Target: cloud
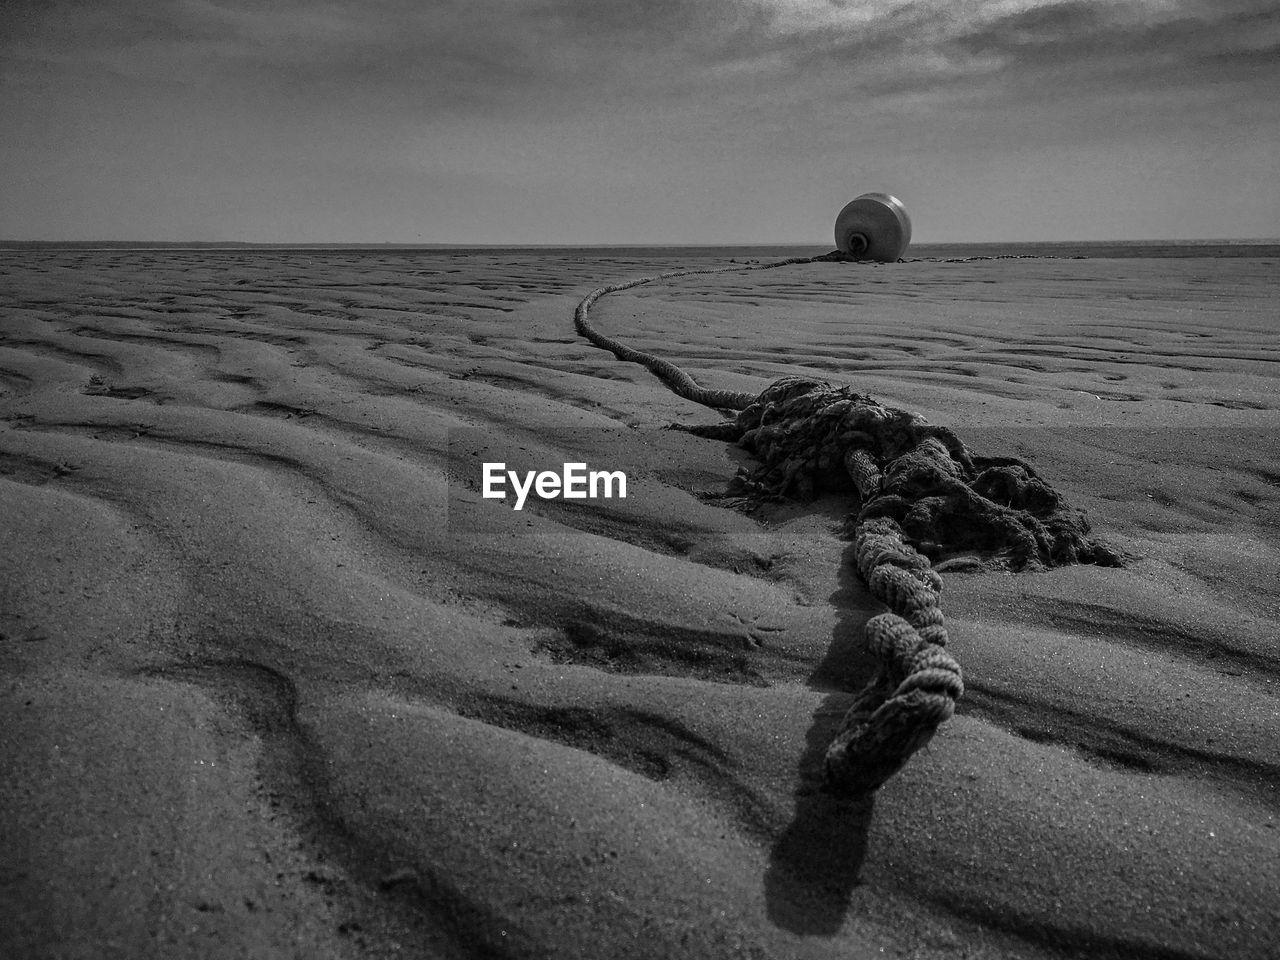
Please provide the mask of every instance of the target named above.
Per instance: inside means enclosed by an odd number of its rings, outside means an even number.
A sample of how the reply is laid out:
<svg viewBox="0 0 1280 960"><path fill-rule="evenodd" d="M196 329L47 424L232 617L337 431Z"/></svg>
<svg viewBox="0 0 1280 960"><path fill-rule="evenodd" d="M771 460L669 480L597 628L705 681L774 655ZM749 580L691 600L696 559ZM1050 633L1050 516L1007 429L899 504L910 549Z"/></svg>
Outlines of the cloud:
<svg viewBox="0 0 1280 960"><path fill-rule="evenodd" d="M1116 81L1148 87L1276 76L1267 59L1280 43L1280 10L1265 2L1054 0L848 2L844 0L758 0L715 4L697 0L442 0L427 4L402 0L285 0L268 4L243 0L66 0L5 6L4 54L9 61L91 67L169 82L205 83L242 77L283 87L416 94L435 106L483 104L570 110L592 100L624 101L769 94L772 100L826 92L836 99L896 94L935 94L946 100L971 83L1015 100L1067 93L1101 95Z"/></svg>
<svg viewBox="0 0 1280 960"><path fill-rule="evenodd" d="M1221 81L1252 76L1253 66L1246 57L1268 34L1273 45L1280 36L1280 9L1256 4L1246 5L1187 3L1131 6L1071 0L1019 12L957 33L949 44L966 55L996 57L1009 69L1028 76L1043 72L1055 75L1063 69L1090 88L1122 79L1150 86L1171 82Z"/></svg>
<svg viewBox="0 0 1280 960"><path fill-rule="evenodd" d="M897 3L852 6L821 0L771 0L779 12L770 42L783 50L788 79L818 76L836 92L867 95L907 92L934 92L952 97L970 83L1010 101L1065 96L1106 96L1118 81L1150 90L1164 86L1261 80L1266 72L1274 82L1277 70L1265 71L1265 53L1280 41L1280 9L1264 1L1203 3L1196 0L1132 3L1103 0L1049 0L997 3Z"/></svg>
<svg viewBox="0 0 1280 960"><path fill-rule="evenodd" d="M382 211L380 197L421 183L424 197L458 196L455 218L485 210L504 225L515 203L546 213L548 196L588 225L601 216L647 217L654 235L679 221L690 238L727 209L748 220L742 196L774 197L770 225L809 202L820 219L846 182L915 183L938 209L960 191L1002 197L1019 177L1039 204L1047 182L1104 183L1118 163L1139 171L1166 163L1187 185L1196 171L1231 169L1265 182L1231 157L1266 157L1280 135L1280 12L1269 0L589 0L10 0L0 4L0 124L10 135L0 146L0 172L45 178L51 210L74 174L92 189L111 188L126 174L144 183L174 181L173 194L205 199L207 207L260 216L241 184L281 184L281 193L315 206L318 225L331 209L338 233L351 218L340 205L355 195Z"/></svg>

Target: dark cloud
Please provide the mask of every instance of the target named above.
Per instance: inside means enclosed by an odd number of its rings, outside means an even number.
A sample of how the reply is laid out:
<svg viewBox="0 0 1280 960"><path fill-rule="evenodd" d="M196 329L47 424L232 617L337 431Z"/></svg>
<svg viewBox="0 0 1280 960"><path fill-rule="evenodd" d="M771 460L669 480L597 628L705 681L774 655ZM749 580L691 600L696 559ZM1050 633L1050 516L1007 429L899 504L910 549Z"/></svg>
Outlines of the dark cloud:
<svg viewBox="0 0 1280 960"><path fill-rule="evenodd" d="M901 5L870 21L843 27L830 21L820 30L794 32L771 40L791 83L813 77L833 93L866 95L938 93L948 105L968 88L980 89L989 106L1076 97L1100 98L1168 87L1241 81L1276 81L1280 76L1280 63L1259 52L1280 42L1280 9L1269 3L1107 3L1094 0L1064 0L1056 2L961 5L939 2Z"/></svg>
<svg viewBox="0 0 1280 960"><path fill-rule="evenodd" d="M237 38L237 30L214 17L202 16L187 4L167 2L146 3L135 0L19 0L0 6L0 47L7 55L39 59L67 60L76 57L93 57L122 52L157 43L193 47L209 42L234 42Z"/></svg>
<svg viewBox="0 0 1280 960"><path fill-rule="evenodd" d="M1280 40L1280 10L1268 3L1143 2L1124 4L1079 0L977 4L937 0L856 5L822 0L757 0L733 4L664 0L642 3L613 0L441 0L425 4L400 0L259 3L242 0L107 0L16 4L5 5L3 51L10 62L79 63L167 81L221 80L250 75L255 82L392 96L423 96L436 105L560 103L567 110L594 98L629 101L769 93L768 100L813 95L821 89L834 98L934 91L954 96L959 86L1004 77L1006 97L1016 100L1064 92L1105 96L1108 82L1157 86L1277 75L1267 56Z"/></svg>
<svg viewBox="0 0 1280 960"><path fill-rule="evenodd" d="M992 21L975 29L958 31L948 46L968 56L998 58L1006 70L1019 76L1033 76L1042 71L1067 72L1084 87L1093 88L1120 79L1149 86L1247 77L1253 73L1252 48L1258 35L1280 36L1280 7L1231 8L1230 4L1183 4L1153 8L1116 6L1074 0L1018 12Z"/></svg>
<svg viewBox="0 0 1280 960"><path fill-rule="evenodd" d="M1051 49L1090 47L1109 30L1105 10L1099 4L1085 0L1069 0L1012 12L971 30L960 29L952 41L954 45L978 53L999 53L1003 55Z"/></svg>

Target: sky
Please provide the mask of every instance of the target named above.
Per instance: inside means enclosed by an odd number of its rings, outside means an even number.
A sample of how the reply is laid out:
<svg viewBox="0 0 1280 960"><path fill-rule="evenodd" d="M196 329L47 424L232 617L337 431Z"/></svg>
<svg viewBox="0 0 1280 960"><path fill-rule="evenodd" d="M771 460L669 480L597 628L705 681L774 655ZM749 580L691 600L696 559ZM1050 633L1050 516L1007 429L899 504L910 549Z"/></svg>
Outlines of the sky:
<svg viewBox="0 0 1280 960"><path fill-rule="evenodd" d="M868 191L890 192L906 204L918 242L1244 238L1280 238L1280 5L1273 0L258 0L3 0L0 4L0 239L549 244L833 243L834 216L849 199Z"/></svg>

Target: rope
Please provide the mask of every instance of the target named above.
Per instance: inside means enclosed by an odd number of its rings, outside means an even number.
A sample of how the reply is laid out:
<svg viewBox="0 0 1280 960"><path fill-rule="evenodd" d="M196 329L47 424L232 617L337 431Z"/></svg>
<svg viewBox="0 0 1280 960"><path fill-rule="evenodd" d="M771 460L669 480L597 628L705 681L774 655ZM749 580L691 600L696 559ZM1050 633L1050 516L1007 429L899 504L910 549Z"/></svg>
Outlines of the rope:
<svg viewBox="0 0 1280 960"><path fill-rule="evenodd" d="M711 390L700 385L691 376L669 360L632 347L595 329L591 324L589 314L591 307L603 296L656 281L688 276L713 274L727 272L772 269L789 265L847 259L844 255L836 251L821 256L790 258L766 263L671 271L603 286L591 291L579 304L575 312L575 325L578 333L600 348L610 351L621 361L639 363L656 375L681 397L716 409L742 410L755 401L755 394L724 390Z"/></svg>
<svg viewBox="0 0 1280 960"><path fill-rule="evenodd" d="M929 742L940 723L950 718L964 689L960 665L944 648L947 638L940 603L941 579L925 558L903 540L901 531L892 520L876 519L860 524L854 545L857 568L873 594L892 611L872 618L864 627L864 637L879 663L875 676L854 698L827 750L825 763L829 790L838 794L857 795L874 791L900 769L912 754Z"/></svg>
<svg viewBox="0 0 1280 960"><path fill-rule="evenodd" d="M695 435L738 443L756 456L757 466L740 470L729 492L756 499L795 497L804 500L852 486L861 506L853 519L855 567L873 596L889 609L866 623L863 636L878 663L875 675L853 699L828 748L825 763L828 790L845 797L870 794L896 773L953 713L964 688L960 665L945 649L947 633L941 608L942 570L979 568L1034 569L1069 563L1122 564L1122 555L1089 536L1089 521L1020 459L973 456L953 431L845 388L798 376L779 379L757 395L705 389L670 361L630 347L591 328L587 311L602 295L661 279L847 258L838 253L755 265L676 271L597 288L580 303L574 318L580 333L622 360L642 363L683 397L719 409L737 410L734 420L714 425L675 426Z"/></svg>

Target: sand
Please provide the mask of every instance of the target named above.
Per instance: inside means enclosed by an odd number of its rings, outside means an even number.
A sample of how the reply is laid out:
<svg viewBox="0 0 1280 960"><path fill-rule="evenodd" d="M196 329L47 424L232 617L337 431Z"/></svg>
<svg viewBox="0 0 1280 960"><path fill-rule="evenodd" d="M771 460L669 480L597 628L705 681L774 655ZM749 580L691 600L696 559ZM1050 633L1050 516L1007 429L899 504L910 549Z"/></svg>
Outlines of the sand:
<svg viewBox="0 0 1280 960"><path fill-rule="evenodd" d="M753 391L788 373L829 377L953 427L977 452L1024 456L1091 518L1096 533L1135 558L1126 568L948 574L942 602L967 689L956 716L869 802L824 795L818 763L836 721L870 670L860 627L880 609L848 565L844 499L735 511L722 499L743 452L662 427L718 418L573 335L574 304L605 281L728 260L596 252L54 251L0 252L0 751L0 954L9 957L1233 957L1276 957L1280 923L1280 390L1274 258L1058 259L808 265L649 284L600 301L597 326L678 361L712 386ZM626 500L498 502L480 496L483 461L531 470L577 461L628 474Z"/></svg>

